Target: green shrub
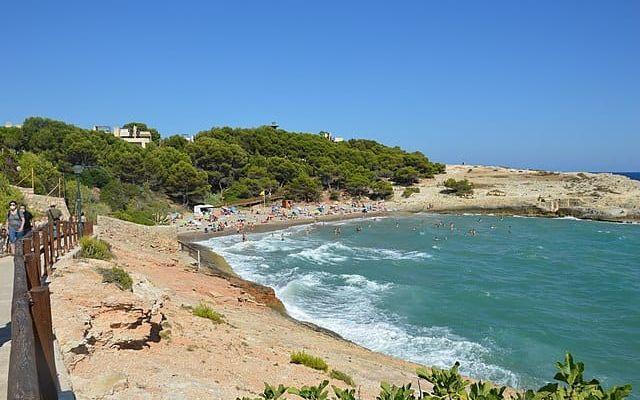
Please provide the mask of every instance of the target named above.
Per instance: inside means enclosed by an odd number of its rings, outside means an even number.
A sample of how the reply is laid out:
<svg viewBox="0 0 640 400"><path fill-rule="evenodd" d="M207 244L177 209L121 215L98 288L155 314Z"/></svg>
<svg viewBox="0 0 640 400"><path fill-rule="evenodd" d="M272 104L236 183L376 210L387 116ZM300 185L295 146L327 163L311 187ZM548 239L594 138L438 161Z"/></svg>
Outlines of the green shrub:
<svg viewBox="0 0 640 400"><path fill-rule="evenodd" d="M393 188L392 184L386 181L375 181L371 186L371 191L369 194L369 198L373 200L385 199L390 199L393 195Z"/></svg>
<svg viewBox="0 0 640 400"><path fill-rule="evenodd" d="M9 181L5 175L0 174L0 222L5 223L9 208L9 202L13 200L20 204L24 203L23 195L19 190L11 186L10 185Z"/></svg>
<svg viewBox="0 0 640 400"><path fill-rule="evenodd" d="M336 370L331 370L330 374L330 378L340 380L344 382L348 385L353 387L355 384L351 376L343 372Z"/></svg>
<svg viewBox="0 0 640 400"><path fill-rule="evenodd" d="M341 196L339 191L335 190L331 190L329 194L329 199L333 201L337 201L340 200Z"/></svg>
<svg viewBox="0 0 640 400"><path fill-rule="evenodd" d="M450 178L444 182L444 186L449 190L446 192L460 196L471 194L473 194L473 184L466 179L461 180L457 180Z"/></svg>
<svg viewBox="0 0 640 400"><path fill-rule="evenodd" d="M81 251L81 256L86 258L90 258L102 260L108 260L113 258L110 245L106 242L102 240L91 237L85 236L80 239Z"/></svg>
<svg viewBox="0 0 640 400"><path fill-rule="evenodd" d="M330 381L325 380L317 386L304 386L300 389L296 388L290 388L288 393L294 394L304 399L309 400L328 400L328 391L325 389Z"/></svg>
<svg viewBox="0 0 640 400"><path fill-rule="evenodd" d="M155 225L155 221L153 220L153 216L148 213L143 211L125 210L121 210L113 213L111 215L116 218L126 221L138 224L147 226L151 226Z"/></svg>
<svg viewBox="0 0 640 400"><path fill-rule="evenodd" d="M286 393L289 388L284 386L281 384L277 387L264 383L265 387L264 391L256 398L247 398L249 397L236 398L236 400L275 400L279 399Z"/></svg>
<svg viewBox="0 0 640 400"><path fill-rule="evenodd" d="M354 389L341 389L335 386L332 386L333 390L336 395L336 400L356 400L356 390Z"/></svg>
<svg viewBox="0 0 640 400"><path fill-rule="evenodd" d="M402 194L402 197L407 198L411 196L412 194L421 192L420 191L420 189L416 187L409 187L405 188Z"/></svg>
<svg viewBox="0 0 640 400"><path fill-rule="evenodd" d="M395 385L391 385L385 382L381 383L381 390L379 396L376 397L377 400L415 400L414 391L411 387L411 383L399 387Z"/></svg>
<svg viewBox="0 0 640 400"><path fill-rule="evenodd" d="M324 371L328 371L328 366L326 362L322 359L308 354L303 351L302 351L291 354L291 363L297 364L301 364L314 369Z"/></svg>
<svg viewBox="0 0 640 400"><path fill-rule="evenodd" d="M381 390L375 400L415 400L419 399L436 400L623 400L631 394L631 385L616 386L608 390L604 389L596 379L587 381L583 379L584 363L574 362L572 356L568 352L565 356L565 361L556 363L557 373L554 378L562 383L547 384L536 391L529 390L514 395L505 393L506 387L497 387L487 382L479 381L470 385L458 372L459 363L455 363L450 369L430 368L432 369L421 368L417 370L418 377L429 381L433 386L430 392L416 393L411 387L411 383L401 386L392 385L386 382L380 383ZM309 400L328 400L327 379L317 386L304 386L300 388L289 388L287 392ZM280 384L277 389L265 383L265 391L257 398L253 399L245 397L235 400L253 400L278 399L285 393L286 387ZM356 400L356 389L342 389L332 386L335 396L334 400ZM326 365L321 359L309 355L303 352L292 354L292 361L296 358L300 364L308 365L305 360L319 361ZM338 371L331 371L331 377L337 379L334 373L343 374Z"/></svg>
<svg viewBox="0 0 640 400"><path fill-rule="evenodd" d="M406 186L410 186L414 183L419 182L420 172L411 166L406 166L408 167L403 167L398 169L394 171L393 176L393 180L396 184Z"/></svg>
<svg viewBox="0 0 640 400"><path fill-rule="evenodd" d="M224 322L223 319L223 315L217 312L207 305L203 303L201 303L192 309L192 313L196 316L208 319L212 321L217 324Z"/></svg>
<svg viewBox="0 0 640 400"><path fill-rule="evenodd" d="M131 290L133 281L129 274L123 269L115 266L109 269L107 268L100 268L99 271L103 278L103 283L113 283L117 286L122 290Z"/></svg>
<svg viewBox="0 0 640 400"><path fill-rule="evenodd" d="M563 384L554 383L550 383L540 388L535 392L531 390L527 390L524 394L518 394L517 400L558 399L566 399L570 400L577 399L621 400L627 397L631 394L632 388L630 384L622 386L615 386L608 390L602 387L599 381L595 379L587 381L583 378L584 366L583 362L574 362L573 358L570 353L566 353L564 362L557 362L556 367L558 371L553 378Z"/></svg>
<svg viewBox="0 0 640 400"><path fill-rule="evenodd" d="M447 370L434 367L430 369L420 368L416 371L419 378L422 378L433 384L432 392L431 394L436 397L445 397L451 399L465 399L466 395L466 388L470 382L461 377L458 370L460 364L457 361L452 368Z"/></svg>

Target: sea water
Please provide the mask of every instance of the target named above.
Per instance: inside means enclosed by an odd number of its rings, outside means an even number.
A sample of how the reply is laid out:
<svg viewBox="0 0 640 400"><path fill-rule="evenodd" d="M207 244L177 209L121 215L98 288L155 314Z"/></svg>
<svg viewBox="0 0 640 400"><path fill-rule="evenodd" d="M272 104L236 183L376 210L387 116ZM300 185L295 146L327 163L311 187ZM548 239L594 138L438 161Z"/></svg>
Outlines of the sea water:
<svg viewBox="0 0 640 400"><path fill-rule="evenodd" d="M555 371L554 364L567 351L586 364L586 376L598 378L608 385L633 383L636 399L640 383L640 225L607 223L576 220L465 215L461 216L424 214L405 217L393 217L301 226L270 233L250 234L244 244L238 235L210 239L204 243L227 259L236 272L244 278L273 287L291 315L337 332L344 337L370 349L427 365L447 367L460 360L462 372L470 376L519 387L533 388L552 380Z"/></svg>

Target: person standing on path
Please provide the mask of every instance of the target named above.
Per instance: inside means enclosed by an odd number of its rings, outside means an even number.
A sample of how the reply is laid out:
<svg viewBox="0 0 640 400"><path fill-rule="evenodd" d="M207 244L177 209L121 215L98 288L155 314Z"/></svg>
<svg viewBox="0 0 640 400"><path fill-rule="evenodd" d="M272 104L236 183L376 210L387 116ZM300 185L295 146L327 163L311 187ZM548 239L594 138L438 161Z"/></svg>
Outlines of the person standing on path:
<svg viewBox="0 0 640 400"><path fill-rule="evenodd" d="M7 225L9 237L10 249L11 254L15 254L15 242L22 237L23 230L25 222L24 215L18 210L18 206L16 202L12 200L9 204L9 210L7 216Z"/></svg>
<svg viewBox="0 0 640 400"><path fill-rule="evenodd" d="M54 238L57 238L57 226L59 221L61 221L62 217L62 212L58 209L57 209L55 204L51 204L49 209L47 211L47 218L49 223L54 225L53 226L53 230Z"/></svg>
<svg viewBox="0 0 640 400"><path fill-rule="evenodd" d="M33 225L32 226L33 215L27 210L25 205L20 205L19 210L22 214L24 218L24 224L22 237L26 236L31 232Z"/></svg>

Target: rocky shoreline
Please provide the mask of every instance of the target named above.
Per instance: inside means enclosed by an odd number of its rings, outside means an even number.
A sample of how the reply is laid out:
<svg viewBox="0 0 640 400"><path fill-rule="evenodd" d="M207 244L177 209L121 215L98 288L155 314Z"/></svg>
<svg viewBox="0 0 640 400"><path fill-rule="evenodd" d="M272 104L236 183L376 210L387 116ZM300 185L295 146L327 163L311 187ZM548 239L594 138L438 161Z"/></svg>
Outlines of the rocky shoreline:
<svg viewBox="0 0 640 400"><path fill-rule="evenodd" d="M475 213L548 217L564 217L569 216L582 219L615 222L640 222L640 183L625 176L606 173L565 173L487 166L459 165L448 165L446 173L421 181L417 186L419 192L407 198L402 197L402 188L396 188L394 200L388 203L390 208L403 211L418 212L424 211L442 213ZM474 185L474 194L467 197L460 197L445 193L444 181L450 178L460 180L466 179Z"/></svg>

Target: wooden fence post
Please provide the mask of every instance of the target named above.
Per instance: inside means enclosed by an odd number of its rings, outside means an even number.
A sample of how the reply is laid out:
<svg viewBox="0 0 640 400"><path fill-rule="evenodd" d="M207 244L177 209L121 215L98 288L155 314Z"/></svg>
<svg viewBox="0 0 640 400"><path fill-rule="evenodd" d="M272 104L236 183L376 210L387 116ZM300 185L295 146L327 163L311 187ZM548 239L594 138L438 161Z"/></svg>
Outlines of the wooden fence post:
<svg viewBox="0 0 640 400"><path fill-rule="evenodd" d="M70 238L71 248L75 247L76 243L75 229L76 223L72 218L70 221L70 229L69 227Z"/></svg>
<svg viewBox="0 0 640 400"><path fill-rule="evenodd" d="M35 230L32 234L33 251L36 268L38 272L38 277L39 279L41 275L42 277L41 264L40 241L40 232Z"/></svg>
<svg viewBox="0 0 640 400"><path fill-rule="evenodd" d="M11 350L9 364L7 396L8 400L41 400L36 368L31 368L36 364L36 360L33 325L31 314L29 308L29 299L27 287L27 280L21 246L16 246L16 255L14 259L14 275L13 296L11 314Z"/></svg>
<svg viewBox="0 0 640 400"><path fill-rule="evenodd" d="M49 260L50 264L49 265L50 269L55 261L56 255L55 257L54 246L55 239L53 229L53 225L52 223L48 223L47 227L49 239L48 246L49 244L49 253L50 255Z"/></svg>
<svg viewBox="0 0 640 400"><path fill-rule="evenodd" d="M31 252L32 250L32 239L30 238L23 238L22 241L22 254L27 254ZM16 243L19 244L19 242Z"/></svg>
<svg viewBox="0 0 640 400"><path fill-rule="evenodd" d="M27 285L28 289L39 287L41 285L40 278L39 269L38 271L34 253L29 253L24 255L24 264L26 272L27 278Z"/></svg>
<svg viewBox="0 0 640 400"><path fill-rule="evenodd" d="M63 253L62 252L61 240L62 236L61 227L61 221L56 221L56 240L57 258L61 257Z"/></svg>
<svg viewBox="0 0 640 400"><path fill-rule="evenodd" d="M32 289L30 292L33 303L31 310L33 319L36 347L36 360L41 393L44 400L53 399L57 399L57 372L55 362L51 313L50 296L49 288L46 285Z"/></svg>
<svg viewBox="0 0 640 400"><path fill-rule="evenodd" d="M43 229L42 232L43 255L44 261L43 259L44 265L44 276L47 277L50 269L50 251L49 238L48 229Z"/></svg>

